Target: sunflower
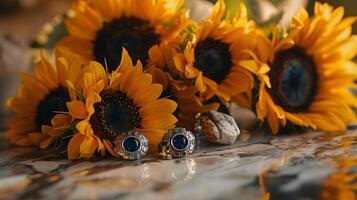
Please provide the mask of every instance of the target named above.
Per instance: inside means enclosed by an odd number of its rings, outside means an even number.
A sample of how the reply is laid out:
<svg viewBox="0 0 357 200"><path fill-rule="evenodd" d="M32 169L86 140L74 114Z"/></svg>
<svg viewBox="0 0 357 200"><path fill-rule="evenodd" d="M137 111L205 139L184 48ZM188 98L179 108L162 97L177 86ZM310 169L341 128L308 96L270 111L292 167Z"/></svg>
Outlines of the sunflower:
<svg viewBox="0 0 357 200"><path fill-rule="evenodd" d="M57 63L55 69L42 54L39 62L34 65L34 75L27 73L22 73L21 76L23 83L19 88L17 96L10 98L7 102L8 108L15 113L8 121L9 130L5 133L5 137L12 143L19 145L38 145L42 148L46 148L55 141L61 138L62 135L68 131L68 127L71 122L71 117L65 114L67 111L66 102L74 98L75 94L67 89L67 82L73 85L78 85L81 78L80 67L75 56L71 58L63 58L61 52L58 48L56 57Z"/></svg>
<svg viewBox="0 0 357 200"><path fill-rule="evenodd" d="M248 60L256 66L255 61L251 59L250 55L246 53L246 49L253 49L255 45L255 35L257 34L251 22L246 19L246 9L242 3L233 21L223 18L225 11L225 5L223 0L219 0L215 5L211 14L208 20L200 23L197 28L197 32L187 44L183 52L175 56L176 68L189 79L194 79L195 85L197 89L205 99L209 99L216 95L226 101L242 92L251 90L254 85L254 79L250 69L254 66L241 65L241 62Z"/></svg>
<svg viewBox="0 0 357 200"><path fill-rule="evenodd" d="M296 17L292 18L291 25L287 35L279 40L280 28L274 28L271 41L264 37L259 37L256 53L261 61L269 64L271 69L268 75L271 81L271 87L262 82L259 88L256 109L257 114L260 119L266 119L273 133L277 133L280 126L286 126L287 121L292 124L324 131L332 131L345 130L348 123L356 122L356 116L350 107L357 107L357 98L351 93L350 88L356 86L353 82L357 77L356 64L351 60L356 56L357 48L357 39L355 35L351 36L352 25L356 18L352 17L343 19L344 9L340 7L336 9L327 4L315 3L314 16L309 17L307 11L302 8Z"/></svg>
<svg viewBox="0 0 357 200"><path fill-rule="evenodd" d="M113 150L113 142L118 134L135 129L143 133L148 139L151 150L156 150L163 136L169 129L174 127L177 120L173 113L176 109L177 105L174 101L163 98L159 98L163 89L161 84L152 83L152 75L143 72L143 68L140 61L133 67L132 61L127 51L123 48L122 53L122 59L118 69L109 75L100 63L93 61L87 66L83 68L84 73L83 77L83 98L69 102L67 106L73 118L80 121L75 125L78 131L69 142L68 149L68 153L69 159L84 158L90 158L97 151L104 155L106 149L111 154L116 156Z"/></svg>
<svg viewBox="0 0 357 200"><path fill-rule="evenodd" d="M86 0L88 1L81 0L76 3L66 19L64 23L69 35L63 38L57 45L67 49L81 56L82 62L87 63L91 60L95 60L99 62L103 65L107 65L110 72L115 70L120 62L122 48L126 48L134 62L139 60L146 65L148 57L148 53L151 47L162 42L172 42L185 27L189 21L184 10L180 10L183 0Z"/></svg>

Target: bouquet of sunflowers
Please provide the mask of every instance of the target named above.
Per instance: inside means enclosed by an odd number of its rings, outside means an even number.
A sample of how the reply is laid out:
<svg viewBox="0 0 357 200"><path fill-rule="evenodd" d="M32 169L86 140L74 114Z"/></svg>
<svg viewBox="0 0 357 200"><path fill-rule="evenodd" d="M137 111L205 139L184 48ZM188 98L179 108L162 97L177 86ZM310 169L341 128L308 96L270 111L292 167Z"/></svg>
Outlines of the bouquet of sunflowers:
<svg viewBox="0 0 357 200"><path fill-rule="evenodd" d="M224 144L233 143L240 131L230 117L227 107L233 103L252 110L260 121L266 123L271 133L275 134L289 126L293 126L323 131L345 131L349 124L357 122L357 118L353 108L357 106L357 99L350 90L356 89L357 67L353 59L357 52L357 37L351 34L356 17L343 18L344 11L342 7L335 9L327 4L315 3L314 16L309 16L306 10L301 8L297 15L292 18L290 26L286 31L276 26L268 35L253 21L248 19L247 10L242 3L236 12L227 14L224 0L217 0L208 18L198 23L189 19L188 10L182 8L183 0L78 0L64 19L67 35L58 41L55 48L55 62L51 63L43 53L34 67L34 74L23 73L21 77L23 84L19 87L17 96L8 100L7 105L15 114L9 120L9 128L5 135L11 142L18 145L36 145L43 149L53 147L68 154L68 159L90 158L96 154L136 159L140 157L127 157L129 152L156 151L172 144L175 148L166 151L175 158L193 152L195 140L190 131L231 135L231 141L221 141L213 137L209 140Z"/></svg>

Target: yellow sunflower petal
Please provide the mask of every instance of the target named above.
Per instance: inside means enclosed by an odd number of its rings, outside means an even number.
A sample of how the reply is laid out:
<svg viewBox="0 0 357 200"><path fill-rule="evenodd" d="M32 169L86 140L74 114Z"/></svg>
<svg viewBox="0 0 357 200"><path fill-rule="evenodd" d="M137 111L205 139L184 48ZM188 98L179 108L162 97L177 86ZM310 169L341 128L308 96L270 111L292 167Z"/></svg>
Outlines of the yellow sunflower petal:
<svg viewBox="0 0 357 200"><path fill-rule="evenodd" d="M133 97L137 94L138 94L138 90L141 88L145 88L152 83L152 76L149 74L143 74L142 76L137 79L136 85L130 88L128 92L127 91L128 96Z"/></svg>
<svg viewBox="0 0 357 200"><path fill-rule="evenodd" d="M135 94L134 98L134 102L139 105L144 105L148 102L154 101L155 100L161 95L163 88L161 84L152 84L151 86L147 86L146 90L142 90L136 94Z"/></svg>
<svg viewBox="0 0 357 200"><path fill-rule="evenodd" d="M94 105L96 103L101 101L101 97L96 93L92 93L88 98L87 96L86 103L86 108L88 115L89 116L93 114L94 112L93 104Z"/></svg>
<svg viewBox="0 0 357 200"><path fill-rule="evenodd" d="M20 135L22 136L18 136L11 141L14 144L22 146L29 146L34 144L30 137L27 135Z"/></svg>
<svg viewBox="0 0 357 200"><path fill-rule="evenodd" d="M167 99L158 99L158 100L145 105L140 109L140 112L145 114L156 113L172 113L176 110L177 106L177 103L174 101Z"/></svg>
<svg viewBox="0 0 357 200"><path fill-rule="evenodd" d="M48 136L49 135L54 138L58 138L62 136L63 134L69 130L69 128L65 126L66 127L62 127L54 128L48 132Z"/></svg>
<svg viewBox="0 0 357 200"><path fill-rule="evenodd" d="M133 65L131 58L129 54L125 48L122 48L122 52L121 61L117 69L116 68L116 72L124 73L125 72L132 69Z"/></svg>
<svg viewBox="0 0 357 200"><path fill-rule="evenodd" d="M30 133L28 134L30 139L32 140L33 144L38 144L47 138L45 137L47 136L42 135L44 134L38 133Z"/></svg>
<svg viewBox="0 0 357 200"><path fill-rule="evenodd" d="M70 101L72 102L67 102L67 107L72 117L74 117L76 119L85 119L87 116L88 115L86 105L81 101Z"/></svg>
<svg viewBox="0 0 357 200"><path fill-rule="evenodd" d="M56 73L53 68L53 67L47 60L44 56L42 51L41 56L41 60L37 63L35 64L34 69L36 78L49 88L55 88L58 86L59 82L59 80Z"/></svg>
<svg viewBox="0 0 357 200"><path fill-rule="evenodd" d="M65 126L63 125L68 125L71 121L71 117L69 115L65 114L57 114L52 118L51 122L52 126L56 127Z"/></svg>
<svg viewBox="0 0 357 200"><path fill-rule="evenodd" d="M225 6L226 8L224 1L222 0L218 0L215 4L212 11L211 12L210 17L209 15L209 20L210 20L215 24L219 22L223 17L225 13Z"/></svg>
<svg viewBox="0 0 357 200"><path fill-rule="evenodd" d="M67 150L68 154L68 159L70 160L77 159L79 157L80 153L80 148L81 144L83 141L85 137L84 135L77 133L71 139L68 144Z"/></svg>
<svg viewBox="0 0 357 200"><path fill-rule="evenodd" d="M88 121L84 120L76 124L76 128L79 132L80 134L84 134L85 136L86 132L86 131L90 125Z"/></svg>
<svg viewBox="0 0 357 200"><path fill-rule="evenodd" d="M47 146L50 146L55 140L55 138L51 137L50 137L46 139L41 142L39 146L41 149L45 149L49 147Z"/></svg>
<svg viewBox="0 0 357 200"><path fill-rule="evenodd" d="M270 128L273 134L277 134L277 133L279 129L280 124L278 118L277 119L276 114L270 111L267 114L267 120Z"/></svg>
<svg viewBox="0 0 357 200"><path fill-rule="evenodd" d="M95 152L98 146L98 142L97 140L90 137L84 137L84 139L80 145L80 150L79 148L80 154L80 156L83 158L91 158Z"/></svg>
<svg viewBox="0 0 357 200"><path fill-rule="evenodd" d="M173 128L174 125L177 121L176 117L171 114L165 113L158 113L156 114L152 113L151 115L146 118L142 120L142 126L145 128L150 129L154 129L159 128L168 129Z"/></svg>
<svg viewBox="0 0 357 200"><path fill-rule="evenodd" d="M207 90L207 86L205 84L203 80L202 72L199 72L199 73L196 79L195 84L196 87L198 91L202 93L206 91Z"/></svg>
<svg viewBox="0 0 357 200"><path fill-rule="evenodd" d="M116 157L119 156L114 152L112 143L109 141L105 139L103 140L103 144L106 150L112 155Z"/></svg>
<svg viewBox="0 0 357 200"><path fill-rule="evenodd" d="M91 0L90 2L92 3L94 7L102 16L108 20L113 20L111 19L117 18L121 15L122 9L120 6L117 6L116 0Z"/></svg>
<svg viewBox="0 0 357 200"><path fill-rule="evenodd" d="M27 73L23 73L21 74L21 78L23 81L26 88L27 86L27 89L33 91L34 94L38 93L43 94L47 94L49 90L49 89L35 78L29 74Z"/></svg>

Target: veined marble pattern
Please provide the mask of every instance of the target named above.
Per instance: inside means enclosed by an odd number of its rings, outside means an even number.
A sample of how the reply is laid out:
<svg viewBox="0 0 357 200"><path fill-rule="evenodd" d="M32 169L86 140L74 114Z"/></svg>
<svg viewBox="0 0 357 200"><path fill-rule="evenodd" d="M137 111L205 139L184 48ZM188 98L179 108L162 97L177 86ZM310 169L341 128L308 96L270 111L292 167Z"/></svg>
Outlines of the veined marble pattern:
<svg viewBox="0 0 357 200"><path fill-rule="evenodd" d="M50 151L40 151L35 148L13 147L4 142L1 144L0 159L0 199L131 199L234 199L284 199L356 199L357 185L357 131L350 131L346 134L311 132L274 137L270 136L255 135L249 139L243 137L248 135L244 132L239 140L235 145L221 146L216 146L203 142L194 154L186 158L171 160L158 160L155 155L150 155L139 161L125 161L111 158L105 159L96 158L91 160L69 161L65 159L65 155L59 156Z"/></svg>

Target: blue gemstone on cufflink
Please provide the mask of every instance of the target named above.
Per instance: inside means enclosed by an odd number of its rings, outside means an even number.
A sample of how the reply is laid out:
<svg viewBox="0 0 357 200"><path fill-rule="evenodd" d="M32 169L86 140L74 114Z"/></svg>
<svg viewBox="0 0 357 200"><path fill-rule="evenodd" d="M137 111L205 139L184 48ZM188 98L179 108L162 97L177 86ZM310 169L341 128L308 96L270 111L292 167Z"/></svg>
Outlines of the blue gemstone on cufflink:
<svg viewBox="0 0 357 200"><path fill-rule="evenodd" d="M126 160L135 160L139 159L144 156L147 152L148 150L148 141L146 137L140 132L136 130L130 130L132 131L122 133L117 136L114 142L114 153Z"/></svg>
<svg viewBox="0 0 357 200"><path fill-rule="evenodd" d="M184 128L173 128L168 131L163 138L161 143L159 147L159 156L164 159L179 158L185 157L193 152L196 146L195 136L189 131Z"/></svg>
<svg viewBox="0 0 357 200"><path fill-rule="evenodd" d="M188 139L183 135L177 135L172 138L172 143L173 147L179 150L185 149L187 147L188 143Z"/></svg>
<svg viewBox="0 0 357 200"><path fill-rule="evenodd" d="M130 152L134 152L138 150L140 146L140 142L137 138L133 137L126 137L128 138L124 139L123 143L123 147L126 151Z"/></svg>

